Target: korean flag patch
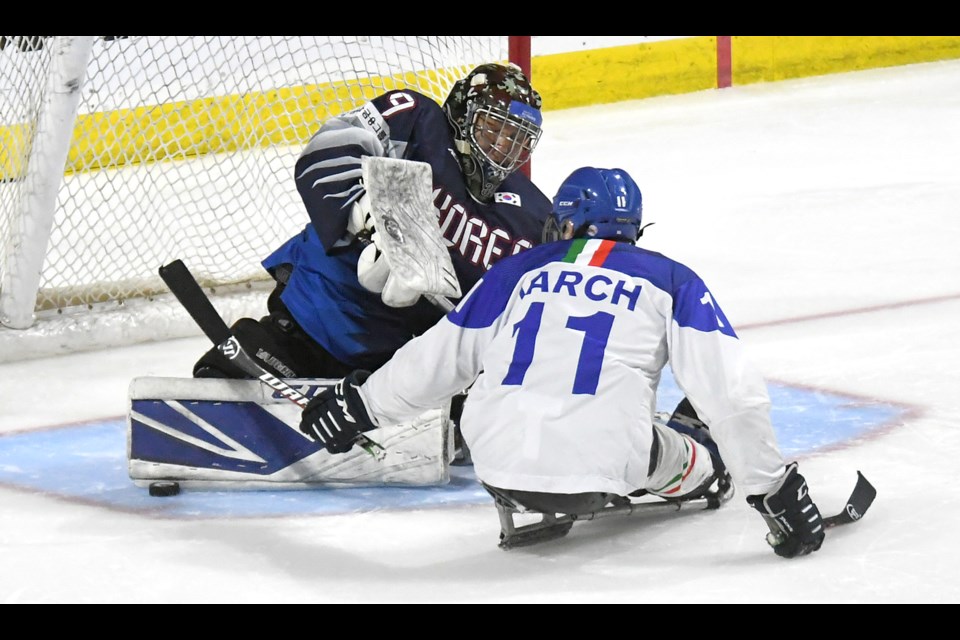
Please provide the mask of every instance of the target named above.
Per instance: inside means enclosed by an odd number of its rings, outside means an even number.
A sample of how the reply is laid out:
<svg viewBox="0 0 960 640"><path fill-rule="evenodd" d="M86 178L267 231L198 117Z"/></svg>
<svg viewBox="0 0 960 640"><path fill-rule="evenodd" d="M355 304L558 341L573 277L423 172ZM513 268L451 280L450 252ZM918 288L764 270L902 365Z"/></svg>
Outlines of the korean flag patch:
<svg viewBox="0 0 960 640"><path fill-rule="evenodd" d="M521 199L518 194L507 192L496 192L494 195L494 201L497 203L504 203L516 206L521 206Z"/></svg>

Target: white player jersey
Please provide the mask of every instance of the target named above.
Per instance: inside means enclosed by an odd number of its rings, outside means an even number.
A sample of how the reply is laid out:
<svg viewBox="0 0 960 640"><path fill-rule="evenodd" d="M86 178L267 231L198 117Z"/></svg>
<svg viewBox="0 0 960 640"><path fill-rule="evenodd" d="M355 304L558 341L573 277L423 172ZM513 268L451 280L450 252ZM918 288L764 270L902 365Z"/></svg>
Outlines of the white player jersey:
<svg viewBox="0 0 960 640"><path fill-rule="evenodd" d="M473 459L476 475L487 484L508 489L562 493L600 491L624 495L646 487L657 389L663 368L669 363L679 385L710 430L735 483L744 495L767 493L782 475L784 465L769 418L769 399L764 381L743 357L737 335L701 279L688 268L660 254L622 242L580 239L544 244L497 263L439 324L404 346L362 386L362 393L377 424L391 424L413 417L470 387L460 425Z"/></svg>

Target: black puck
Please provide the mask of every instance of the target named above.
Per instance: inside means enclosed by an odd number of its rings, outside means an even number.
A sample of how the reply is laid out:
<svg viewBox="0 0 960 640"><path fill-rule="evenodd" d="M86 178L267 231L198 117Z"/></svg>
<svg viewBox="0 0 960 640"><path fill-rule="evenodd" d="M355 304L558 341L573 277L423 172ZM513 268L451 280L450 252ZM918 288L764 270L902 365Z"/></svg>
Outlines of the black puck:
<svg viewBox="0 0 960 640"><path fill-rule="evenodd" d="M158 481L150 483L149 487L149 496L160 497L174 496L180 493L180 486L178 482L172 481Z"/></svg>

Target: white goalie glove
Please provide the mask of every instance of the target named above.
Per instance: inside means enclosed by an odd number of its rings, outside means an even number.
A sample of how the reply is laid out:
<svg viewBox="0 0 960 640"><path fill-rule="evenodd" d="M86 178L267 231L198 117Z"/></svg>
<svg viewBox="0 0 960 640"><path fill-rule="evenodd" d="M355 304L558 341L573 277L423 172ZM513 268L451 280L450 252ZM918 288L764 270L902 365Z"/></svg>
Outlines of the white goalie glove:
<svg viewBox="0 0 960 640"><path fill-rule="evenodd" d="M389 306L398 308L413 306L420 297L421 293L404 285L396 274L392 272L386 256L378 246L379 233L374 227L369 196L365 193L353 206L348 223L347 231L367 243L358 260L357 273L360 284L369 291L380 294L384 303Z"/></svg>

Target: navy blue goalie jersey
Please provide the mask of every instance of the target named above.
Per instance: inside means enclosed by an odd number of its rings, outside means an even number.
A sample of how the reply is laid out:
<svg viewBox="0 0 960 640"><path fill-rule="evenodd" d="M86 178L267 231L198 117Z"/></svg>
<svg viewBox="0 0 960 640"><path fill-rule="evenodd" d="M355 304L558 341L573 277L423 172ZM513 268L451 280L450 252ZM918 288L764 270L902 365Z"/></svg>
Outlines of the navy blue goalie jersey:
<svg viewBox="0 0 960 640"><path fill-rule="evenodd" d="M426 162L432 167L434 204L439 212L439 223L463 292L468 290L500 259L539 244L543 224L552 207L549 199L521 172L513 173L501 184L490 203L480 203L469 195L454 149L454 137L442 108L429 98L412 90L389 91L352 111L327 121L307 144L295 166L295 182L309 216L309 223L262 262L273 275L281 264L291 265L291 273L281 299L304 330L333 356L349 367L373 370L382 365L402 345L437 322L444 314L424 298L406 309L386 306L378 295L360 286L355 272L361 247L346 231L352 205L362 193L360 157L380 156Z"/></svg>

